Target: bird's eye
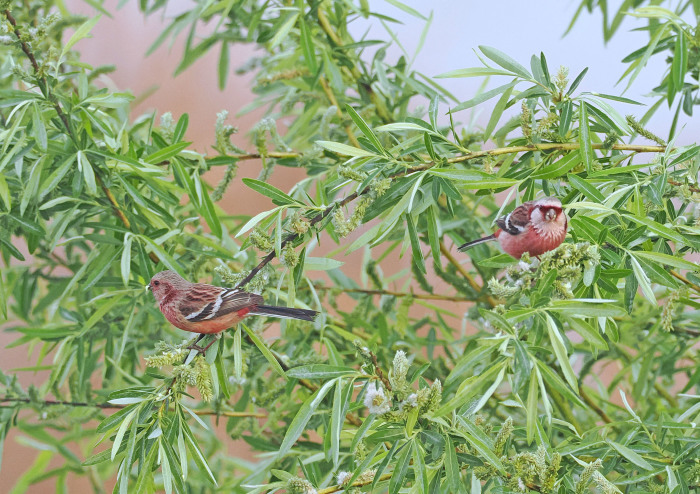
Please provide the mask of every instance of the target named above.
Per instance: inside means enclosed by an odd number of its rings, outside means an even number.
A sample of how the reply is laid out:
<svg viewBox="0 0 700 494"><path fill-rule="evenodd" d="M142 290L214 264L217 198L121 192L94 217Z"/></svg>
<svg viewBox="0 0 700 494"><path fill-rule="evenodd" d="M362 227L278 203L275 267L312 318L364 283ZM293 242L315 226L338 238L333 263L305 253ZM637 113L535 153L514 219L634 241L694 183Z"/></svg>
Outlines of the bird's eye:
<svg viewBox="0 0 700 494"><path fill-rule="evenodd" d="M160 282L158 281L154 281L153 284L155 286L159 286L160 284Z"/></svg>

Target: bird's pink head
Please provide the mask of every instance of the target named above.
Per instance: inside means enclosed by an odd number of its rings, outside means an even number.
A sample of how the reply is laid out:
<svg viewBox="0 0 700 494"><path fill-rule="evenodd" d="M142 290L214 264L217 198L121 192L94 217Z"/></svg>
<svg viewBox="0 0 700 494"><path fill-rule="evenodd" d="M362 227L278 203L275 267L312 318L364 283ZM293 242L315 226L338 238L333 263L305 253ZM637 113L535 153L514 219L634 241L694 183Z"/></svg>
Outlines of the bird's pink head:
<svg viewBox="0 0 700 494"><path fill-rule="evenodd" d="M533 202L533 208L530 217L534 228L539 231L546 234L550 234L567 228L568 222L566 215L563 210L561 201L555 197L544 197Z"/></svg>
<svg viewBox="0 0 700 494"><path fill-rule="evenodd" d="M153 276L147 288L152 291L158 303L162 303L165 298L176 292L185 288L188 282L185 280L174 271L167 270L158 273Z"/></svg>

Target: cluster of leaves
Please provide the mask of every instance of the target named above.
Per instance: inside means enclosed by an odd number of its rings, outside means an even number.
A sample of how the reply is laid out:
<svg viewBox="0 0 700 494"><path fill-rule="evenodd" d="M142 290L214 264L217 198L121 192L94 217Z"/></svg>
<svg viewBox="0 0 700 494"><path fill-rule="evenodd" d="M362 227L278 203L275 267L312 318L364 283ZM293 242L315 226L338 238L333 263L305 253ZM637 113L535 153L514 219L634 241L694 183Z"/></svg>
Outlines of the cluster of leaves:
<svg viewBox="0 0 700 494"><path fill-rule="evenodd" d="M651 96L658 98L642 118L641 122L647 122L665 101L670 108L676 103L673 122L668 134L673 137L678 126L681 109L687 116L692 116L694 106L698 104L698 94L700 78L700 43L698 19L700 15L700 3L694 0L680 1L671 9L660 6L663 2L639 1L626 1L621 3L612 16L607 1L594 2L590 0L583 0L573 18L569 30L573 26L585 7L590 11L598 7L603 15L603 34L606 42L610 40L618 30L625 18L633 17L646 20L647 25L638 29L648 32L649 42L625 57L621 62L629 64L619 81L627 80L626 90L630 87L652 56L665 53L667 67L658 86L651 91Z"/></svg>
<svg viewBox="0 0 700 494"><path fill-rule="evenodd" d="M551 72L544 54L533 56L528 68L492 47L479 47L485 66L451 71L441 77L506 77L507 82L463 102L411 68L412 55L386 60L386 42L351 38L348 22L380 22L398 45L389 16L370 11L367 2L243 2L202 3L174 18L157 43L190 28L181 70L217 44L221 44L220 83L225 84L230 43L254 42L265 51L244 69L256 71L256 107L265 107L268 115L254 128L255 153L244 153L228 141L234 130L220 114L213 157L194 153L185 139L188 116L128 119L129 96L97 88L94 77L106 69L86 66L70 48L93 29L98 19L54 18L52 5L3 2L3 25L9 41L0 52L2 67L14 67L1 80L0 226L0 248L5 266L0 277L0 309L18 338L11 345L39 347L38 360L22 371L48 371L41 387L24 389L14 375L0 375L0 440L15 426L44 451L20 481L21 486L54 476L61 487L71 472L102 480L116 474L118 492L211 490L216 484L228 492L332 492L365 488L424 492L570 492L636 490L684 492L700 488L700 450L697 352L700 276L687 255L700 249L698 168L700 147L630 143L635 136L651 137L635 118L622 116L612 104L639 104L621 97L576 91L585 71L570 81L566 69ZM177 331L166 323L142 286L163 266L187 276L264 292L269 300L323 311L315 323L283 321L281 338L268 342L261 333L270 321L256 317L217 340L203 356L187 349ZM570 237L563 246L539 259L517 262L484 244L469 251L470 264L454 257L448 246L491 231L494 218L541 194L560 196L570 218ZM262 159L261 177L242 181L276 206L249 218L231 218L215 205L243 159ZM230 456L208 416L224 421L226 434L263 453L254 464ZM266 182L276 165L303 167L308 176L285 192ZM484 129L458 124L454 116L494 98L498 100ZM362 249L362 279L351 278L336 257ZM65 444L112 443L82 462ZM225 179L214 190L200 178L211 166L227 166ZM312 256L319 243L330 240L340 246L328 257ZM385 260L411 252L403 270ZM196 27L213 19L218 23L202 37ZM425 19L411 8L392 0L392 7ZM290 123L283 136L276 129L280 116ZM140 3L151 14L166 2ZM63 459L61 467L45 470L54 455ZM336 301L341 293L350 296L351 310ZM76 27L66 44L60 42L65 27ZM9 239L19 238L30 260ZM327 272L329 283L318 282L318 271ZM38 413L19 415L28 406Z"/></svg>

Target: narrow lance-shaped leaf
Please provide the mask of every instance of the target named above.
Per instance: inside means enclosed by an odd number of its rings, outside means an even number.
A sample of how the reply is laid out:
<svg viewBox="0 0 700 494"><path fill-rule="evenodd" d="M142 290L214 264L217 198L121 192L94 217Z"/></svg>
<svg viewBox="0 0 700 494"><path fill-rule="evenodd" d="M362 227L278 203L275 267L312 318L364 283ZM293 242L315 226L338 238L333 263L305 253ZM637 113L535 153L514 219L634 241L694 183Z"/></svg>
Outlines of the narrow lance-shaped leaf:
<svg viewBox="0 0 700 494"><path fill-rule="evenodd" d="M545 318L547 323L547 327L549 338L557 360L566 380L574 390L578 390L578 381L569 361L563 337L552 317L548 314L545 314Z"/></svg>
<svg viewBox="0 0 700 494"><path fill-rule="evenodd" d="M583 163L586 166L586 170L589 174L592 170L593 161L594 157L589 127L587 107L585 102L581 101L579 104L579 147Z"/></svg>
<svg viewBox="0 0 700 494"><path fill-rule="evenodd" d="M520 64L512 58L504 53L494 48L482 45L478 48L489 58L505 69L510 71L528 80L533 80L532 76L525 67Z"/></svg>
<svg viewBox="0 0 700 494"><path fill-rule="evenodd" d="M368 140L370 141L375 148L378 153L386 154L386 151L377 137L367 124L362 118L356 111L356 110L349 105L346 105L346 110L348 114Z"/></svg>
<svg viewBox="0 0 700 494"><path fill-rule="evenodd" d="M241 324L248 335L255 345L260 351L266 359L276 373L282 376L286 377L285 372L275 357L265 344L260 338L257 333L249 328L245 324Z"/></svg>
<svg viewBox="0 0 700 494"><path fill-rule="evenodd" d="M289 426L277 454L280 458L287 454L294 444L304 431L307 424L311 417L315 412L318 406L331 388L337 383L335 379L327 382L320 388L313 393L304 403L299 410Z"/></svg>

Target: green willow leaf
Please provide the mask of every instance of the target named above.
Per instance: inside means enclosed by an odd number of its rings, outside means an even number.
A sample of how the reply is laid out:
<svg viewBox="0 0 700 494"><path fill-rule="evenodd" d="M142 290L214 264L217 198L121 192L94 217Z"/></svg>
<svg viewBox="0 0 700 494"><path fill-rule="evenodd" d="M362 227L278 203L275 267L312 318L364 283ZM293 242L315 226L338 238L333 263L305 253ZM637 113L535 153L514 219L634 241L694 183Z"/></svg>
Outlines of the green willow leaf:
<svg viewBox="0 0 700 494"><path fill-rule="evenodd" d="M594 154L592 146L589 125L587 107L586 103L580 100L579 105L579 146L581 158L589 174L592 170L593 166Z"/></svg>
<svg viewBox="0 0 700 494"><path fill-rule="evenodd" d="M527 69L509 56L502 52L494 48L486 46L480 45L479 48L487 57L505 69L514 73L527 80L533 80L532 75L527 70Z"/></svg>
<svg viewBox="0 0 700 494"><path fill-rule="evenodd" d="M352 368L321 364L309 364L290 368L286 373L287 376L291 378L302 379L331 379L356 373L356 371Z"/></svg>
<svg viewBox="0 0 700 494"><path fill-rule="evenodd" d="M272 353L266 345L260 338L257 333L249 328L246 324L241 324L251 340L262 354L271 366L274 371L281 376L287 378L285 371Z"/></svg>
<svg viewBox="0 0 700 494"><path fill-rule="evenodd" d="M484 92L469 100L465 101L450 109L450 113L455 113L478 105L513 88L519 81L516 79L509 83Z"/></svg>
<svg viewBox="0 0 700 494"><path fill-rule="evenodd" d="M282 206L292 204L300 204L299 202L287 194L272 185L262 181L250 178L241 179L245 185L259 193L270 198L275 205Z"/></svg>
<svg viewBox="0 0 700 494"><path fill-rule="evenodd" d="M549 314L545 314L545 316L549 338L557 360L567 382L574 390L578 391L578 381L569 361L563 337L558 328L555 322Z"/></svg>
<svg viewBox="0 0 700 494"><path fill-rule="evenodd" d="M644 470L650 471L654 469L644 458L634 451L626 446L620 444L613 441L608 441L608 444L626 459Z"/></svg>
<svg viewBox="0 0 700 494"><path fill-rule="evenodd" d="M308 422L325 396L336 383L336 378L327 382L320 388L313 393L304 403L299 410L290 424L284 437L277 453L278 458L285 456L291 449L301 435L305 430Z"/></svg>
<svg viewBox="0 0 700 494"><path fill-rule="evenodd" d="M327 141L316 141L317 144L323 148L336 153L343 155L355 157L374 157L379 155L365 150L344 144L335 142Z"/></svg>
<svg viewBox="0 0 700 494"><path fill-rule="evenodd" d="M356 110L349 105L346 105L346 110L348 114L360 130L371 143L379 153L386 154L386 152L383 146L377 137L367 124L362 118L356 111Z"/></svg>
<svg viewBox="0 0 700 494"><path fill-rule="evenodd" d="M518 183L518 180L494 176L474 170L444 169L431 169L427 172L433 175L458 182L461 187L477 190L482 189L488 189L505 188L510 187Z"/></svg>

